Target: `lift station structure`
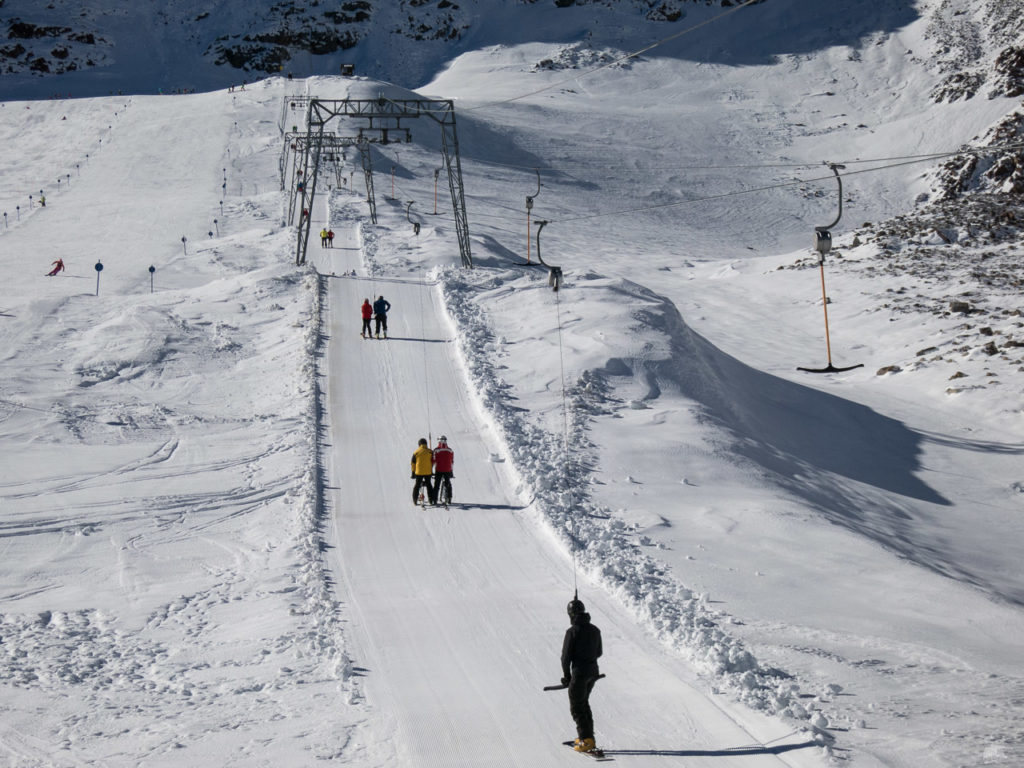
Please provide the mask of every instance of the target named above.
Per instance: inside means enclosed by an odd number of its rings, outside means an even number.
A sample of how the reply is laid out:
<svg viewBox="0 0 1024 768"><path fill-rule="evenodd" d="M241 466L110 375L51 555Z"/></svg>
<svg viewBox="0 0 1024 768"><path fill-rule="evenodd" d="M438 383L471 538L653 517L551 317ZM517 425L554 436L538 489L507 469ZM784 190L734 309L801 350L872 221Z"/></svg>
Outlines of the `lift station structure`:
<svg viewBox="0 0 1024 768"><path fill-rule="evenodd" d="M333 100L309 98L307 114L307 133L300 138L295 136L298 167L294 174L300 181L292 185L293 199L298 198L300 212L296 250L296 264L305 263L311 224L310 212L316 195L319 172L323 164L326 168L327 157L336 157L336 150L353 145L360 152L372 222L376 223L376 209L373 189L371 143L385 144L411 139L410 129L402 123L424 117L435 122L440 128L443 164L446 169L461 259L464 267L473 267L453 101L422 98L388 97L381 91L376 98L364 99L352 98ZM346 136L328 129L332 121L348 118L358 121L355 131Z"/></svg>

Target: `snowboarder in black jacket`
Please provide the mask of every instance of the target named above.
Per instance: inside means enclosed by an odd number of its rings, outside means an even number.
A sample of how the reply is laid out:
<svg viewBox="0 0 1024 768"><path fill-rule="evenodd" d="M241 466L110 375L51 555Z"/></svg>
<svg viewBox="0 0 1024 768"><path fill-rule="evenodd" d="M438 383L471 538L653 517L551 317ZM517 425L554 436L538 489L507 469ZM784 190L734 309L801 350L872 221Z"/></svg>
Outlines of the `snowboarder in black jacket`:
<svg viewBox="0 0 1024 768"><path fill-rule="evenodd" d="M589 696L599 674L597 659L602 655L602 640L600 630L592 623L583 603L575 597L566 607L571 623L565 635L561 654L562 684L568 686L570 713L576 724L578 736L574 744L576 751L592 751L596 749L592 711L589 702Z"/></svg>

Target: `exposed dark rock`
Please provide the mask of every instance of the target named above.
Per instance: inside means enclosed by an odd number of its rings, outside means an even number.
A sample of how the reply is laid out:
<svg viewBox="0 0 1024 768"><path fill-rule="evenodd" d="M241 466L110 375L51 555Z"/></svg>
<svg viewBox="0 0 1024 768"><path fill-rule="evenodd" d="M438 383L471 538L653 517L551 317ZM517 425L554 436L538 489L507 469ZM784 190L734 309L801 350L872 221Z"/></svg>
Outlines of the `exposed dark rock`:
<svg viewBox="0 0 1024 768"><path fill-rule="evenodd" d="M33 39L47 37L58 37L72 32L71 28L66 27L48 26L39 26L18 20L13 20L8 27L8 38L13 39Z"/></svg>
<svg viewBox="0 0 1024 768"><path fill-rule="evenodd" d="M989 98L1004 97L1015 97L1024 94L1024 46L1010 46L1003 50L997 58L993 68L992 88L989 93Z"/></svg>

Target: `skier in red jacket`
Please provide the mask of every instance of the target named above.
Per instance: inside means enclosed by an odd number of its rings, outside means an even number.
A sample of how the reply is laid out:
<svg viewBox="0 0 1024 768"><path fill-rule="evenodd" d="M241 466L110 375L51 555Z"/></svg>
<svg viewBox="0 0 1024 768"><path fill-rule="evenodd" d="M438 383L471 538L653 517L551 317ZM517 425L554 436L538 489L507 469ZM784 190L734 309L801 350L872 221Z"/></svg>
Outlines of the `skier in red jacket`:
<svg viewBox="0 0 1024 768"><path fill-rule="evenodd" d="M58 259L52 263L53 269L46 276L56 276L57 274L65 269L65 267L62 259Z"/></svg>
<svg viewBox="0 0 1024 768"><path fill-rule="evenodd" d="M364 338L372 338L371 324L371 320L373 316L373 308L367 297L361 307L362 325L361 336Z"/></svg>
<svg viewBox="0 0 1024 768"><path fill-rule="evenodd" d="M443 484L449 503L452 497L451 479L453 478L454 452L448 445L446 436L442 435L439 439L437 447L433 450L433 464L435 481L434 490L434 499L442 498L440 492Z"/></svg>

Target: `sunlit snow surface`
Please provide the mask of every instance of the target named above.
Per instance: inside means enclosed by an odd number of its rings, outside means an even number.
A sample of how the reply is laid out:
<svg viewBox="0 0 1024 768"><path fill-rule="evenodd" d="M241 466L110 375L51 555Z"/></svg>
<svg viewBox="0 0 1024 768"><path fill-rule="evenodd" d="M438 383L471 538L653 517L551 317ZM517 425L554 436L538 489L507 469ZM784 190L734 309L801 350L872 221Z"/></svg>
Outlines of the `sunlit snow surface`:
<svg viewBox="0 0 1024 768"><path fill-rule="evenodd" d="M901 276L856 269L878 254L850 246L853 227L911 209L928 165L850 177L835 257L827 263L831 357L850 372L815 377L796 368L825 366L820 274L805 245L835 214L835 185L822 163L955 149L1014 106L999 100L928 106L929 72L904 54L915 28L863 49L855 68L845 48L738 67L649 58L509 103L494 102L568 78L574 70L532 69L565 53L550 45L498 47L462 57L421 92L455 100L475 270L461 269L445 176L434 199L439 127L414 120L412 141L373 149L378 225L370 224L358 155L349 154L341 188L316 198L308 266L298 268L279 167L295 94L344 99L352 80L266 81L232 93L5 103L0 108L3 297L0 394L0 763L16 766L115 765L562 765L573 729L564 695L540 692L556 680L565 605L575 585L605 634L604 679L593 695L598 741L623 763L654 755L665 765L1018 765L1021 761L1021 516L1024 511L1020 354L916 362L919 349L946 345L964 319L886 309ZM447 433L457 453L454 508L415 510L405 472L417 438ZM526 265L526 195L536 196L532 221L545 220L540 258L565 270L562 291L552 292L546 270ZM383 293L394 305L388 342L358 337L358 303ZM820 181L669 208L661 205L817 177ZM842 96L820 96L832 76L850 81ZM357 80L364 93L415 93ZM337 231L334 249L319 248L320 227ZM1019 316L1006 315L1000 335L1019 334ZM44 276L59 257L67 271Z"/></svg>

